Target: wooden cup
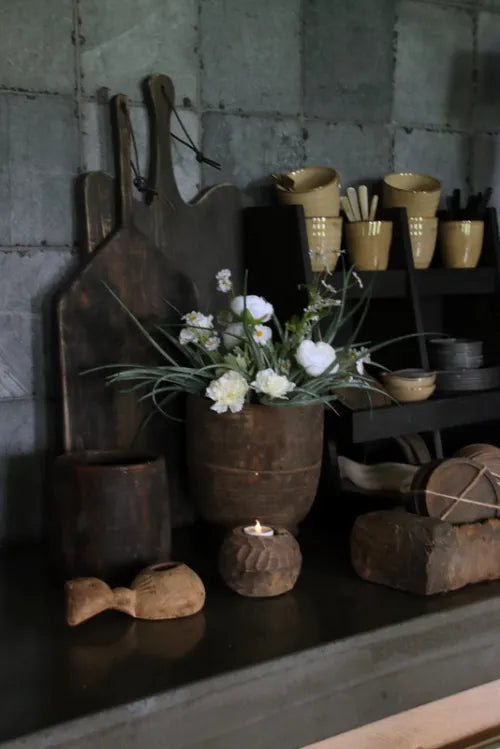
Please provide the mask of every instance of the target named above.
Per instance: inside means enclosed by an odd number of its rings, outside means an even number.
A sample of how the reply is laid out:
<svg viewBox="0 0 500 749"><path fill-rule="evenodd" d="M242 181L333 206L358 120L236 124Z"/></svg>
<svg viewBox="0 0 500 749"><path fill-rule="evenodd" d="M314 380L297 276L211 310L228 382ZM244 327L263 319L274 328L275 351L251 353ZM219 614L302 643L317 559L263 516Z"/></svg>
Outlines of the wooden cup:
<svg viewBox="0 0 500 749"><path fill-rule="evenodd" d="M283 205L303 205L305 218L318 216L333 217L338 217L340 213L340 182L338 172L332 168L322 167L309 167L286 174L293 182L293 189L286 189L280 184L276 184L276 188L278 199Z"/></svg>
<svg viewBox="0 0 500 749"><path fill-rule="evenodd" d="M435 250L437 237L438 223L437 217L408 217L408 223L414 266L417 269L425 269L430 266Z"/></svg>
<svg viewBox="0 0 500 749"><path fill-rule="evenodd" d="M365 271L380 270L386 270L388 266L390 248L392 237L392 221L363 221L347 223L345 227L347 248L350 260L357 269Z"/></svg>
<svg viewBox="0 0 500 749"><path fill-rule="evenodd" d="M441 193L441 182L433 177L417 173L395 173L384 176L382 188L382 200L384 208L405 207L409 217L418 216L431 217L435 215L438 207Z"/></svg>
<svg viewBox="0 0 500 749"><path fill-rule="evenodd" d="M343 221L342 217L313 217L305 219L311 267L314 272L333 271L337 265L340 255L342 232L342 225Z"/></svg>
<svg viewBox="0 0 500 749"><path fill-rule="evenodd" d="M476 268L481 254L484 234L484 221L465 221L448 221L440 222L439 229L440 248L444 267L449 268Z"/></svg>

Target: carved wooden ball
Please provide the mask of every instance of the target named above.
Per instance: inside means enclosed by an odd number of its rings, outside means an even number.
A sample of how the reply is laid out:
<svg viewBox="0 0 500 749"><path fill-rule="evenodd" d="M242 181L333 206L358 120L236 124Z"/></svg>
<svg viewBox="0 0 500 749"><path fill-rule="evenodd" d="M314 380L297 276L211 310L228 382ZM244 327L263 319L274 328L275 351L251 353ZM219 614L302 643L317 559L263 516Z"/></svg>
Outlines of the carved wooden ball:
<svg viewBox="0 0 500 749"><path fill-rule="evenodd" d="M242 525L232 530L223 542L219 555L219 571L225 583L238 594L250 597L267 597L281 595L294 587L301 569L302 557L299 545L290 532L282 528L274 528L274 535L270 537L252 536L245 533Z"/></svg>

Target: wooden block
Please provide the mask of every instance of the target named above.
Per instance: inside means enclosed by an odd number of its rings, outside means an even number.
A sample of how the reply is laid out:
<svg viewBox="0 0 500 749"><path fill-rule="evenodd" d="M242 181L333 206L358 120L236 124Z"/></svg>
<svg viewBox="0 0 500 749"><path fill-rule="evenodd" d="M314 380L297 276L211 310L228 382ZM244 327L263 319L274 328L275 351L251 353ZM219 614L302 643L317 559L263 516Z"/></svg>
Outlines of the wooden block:
<svg viewBox="0 0 500 749"><path fill-rule="evenodd" d="M493 519L469 524L455 525L433 518L417 516L401 510L391 510L371 513L359 516L354 525L351 536L351 559L355 570L363 579L411 592L426 595L458 589L468 584L500 578L500 519Z"/></svg>

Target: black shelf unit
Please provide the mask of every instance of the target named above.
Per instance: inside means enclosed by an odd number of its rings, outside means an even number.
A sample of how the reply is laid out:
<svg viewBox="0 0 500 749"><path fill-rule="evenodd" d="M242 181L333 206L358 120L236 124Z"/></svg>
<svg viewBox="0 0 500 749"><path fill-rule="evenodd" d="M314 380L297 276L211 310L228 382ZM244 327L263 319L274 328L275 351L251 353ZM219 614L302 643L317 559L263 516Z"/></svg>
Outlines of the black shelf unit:
<svg viewBox="0 0 500 749"><path fill-rule="evenodd" d="M386 319L391 317L390 306L397 299L408 315L408 332L417 333L413 346L413 365L429 368L426 334L447 333L443 309L445 299L454 304L453 319L457 326L463 318L469 327L467 335L475 334L479 338L489 337L494 346L497 336L495 306L500 303L500 246L496 210L491 208L486 211L483 249L479 266L473 269L450 269L439 267L439 253L435 253L434 264L427 270L414 269L406 212L405 208L379 211L377 218L393 220L393 237L388 270L380 272L359 272L365 288L369 284L372 300L385 304ZM312 280L303 212L301 206L246 208L244 218L246 261L249 274L249 287L276 301L277 314L285 319L303 306L304 297L297 287ZM432 433L436 457L442 457L443 451L440 431L450 428L500 420L500 390L434 397L427 401L352 411L344 407L338 408L339 413L327 419L327 430L332 438L356 444L421 432ZM487 325L483 329L476 313L467 314L467 300L482 300ZM353 285L349 295L353 302L363 294L363 290ZM342 271L336 271L331 275L333 286L342 282ZM388 325L381 338L393 337ZM497 344L496 363L500 362L500 344Z"/></svg>

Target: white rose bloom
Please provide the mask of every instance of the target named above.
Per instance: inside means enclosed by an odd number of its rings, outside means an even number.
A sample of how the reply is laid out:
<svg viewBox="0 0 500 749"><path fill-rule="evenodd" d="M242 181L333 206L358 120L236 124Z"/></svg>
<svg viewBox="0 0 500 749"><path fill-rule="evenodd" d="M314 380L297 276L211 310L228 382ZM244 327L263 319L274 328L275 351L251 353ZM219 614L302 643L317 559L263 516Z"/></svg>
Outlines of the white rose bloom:
<svg viewBox="0 0 500 749"><path fill-rule="evenodd" d="M310 376L315 377L320 375L336 360L336 353L334 348L325 342L314 342L310 340L303 340L296 351L296 360L305 370ZM334 373L338 371L339 365L338 362L329 372Z"/></svg>
<svg viewBox="0 0 500 749"><path fill-rule="evenodd" d="M272 330L269 326L263 325L255 325L253 329L252 334L253 340L257 343L261 345L265 345L272 340Z"/></svg>
<svg viewBox="0 0 500 749"><path fill-rule="evenodd" d="M244 310L246 305L246 309L255 322L266 322L270 320L275 310L271 304L261 297L256 295L247 295L246 298L243 296L238 296L233 299L231 303L231 309L233 313L239 316L243 315Z"/></svg>
<svg viewBox="0 0 500 749"><path fill-rule="evenodd" d="M288 393L295 389L296 385L290 381L284 376L277 374L273 369L270 368L257 372L256 379L250 384L256 392L265 394L275 398L285 399Z"/></svg>
<svg viewBox="0 0 500 749"><path fill-rule="evenodd" d="M237 345L244 342L245 334L244 327L243 323L230 323L226 328L223 334L223 339L225 347L228 351L232 350Z"/></svg>
<svg viewBox="0 0 500 749"><path fill-rule="evenodd" d="M205 392L206 396L215 402L210 408L218 413L225 413L228 409L233 413L241 411L243 407L245 398L249 388L247 381L237 372L230 370L217 379L211 381Z"/></svg>
<svg viewBox="0 0 500 749"><path fill-rule="evenodd" d="M191 343L197 340L197 336L192 328L182 328L179 334L179 342L183 345L187 345L185 344Z"/></svg>
<svg viewBox="0 0 500 749"><path fill-rule="evenodd" d="M198 328L213 329L213 315L205 315L200 312L194 311L186 314L182 318L188 326Z"/></svg>

